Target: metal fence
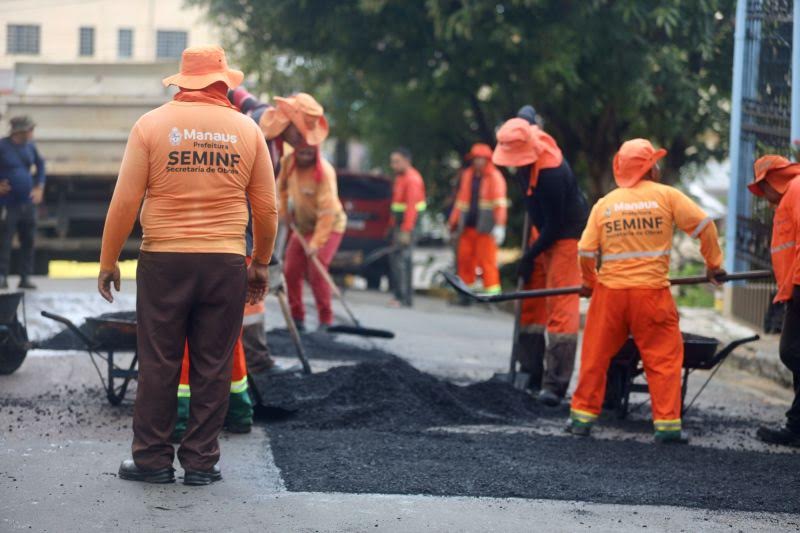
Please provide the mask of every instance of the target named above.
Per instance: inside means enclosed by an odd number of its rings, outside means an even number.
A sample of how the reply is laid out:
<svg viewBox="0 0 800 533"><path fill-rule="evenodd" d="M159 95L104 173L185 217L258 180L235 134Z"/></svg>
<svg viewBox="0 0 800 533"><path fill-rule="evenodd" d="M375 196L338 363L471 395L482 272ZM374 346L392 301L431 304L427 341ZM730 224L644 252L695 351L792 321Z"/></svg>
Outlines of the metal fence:
<svg viewBox="0 0 800 533"><path fill-rule="evenodd" d="M771 268L770 247L772 212L764 201L744 193L744 186L751 178L754 160L768 152L790 156L794 120L800 118L793 115L793 90L797 92L800 87L793 87L792 74L793 57L798 55L793 46L797 29L794 22L800 10L792 0L740 0L737 10L737 24L731 128L731 151L732 173L728 223L728 268L732 270ZM731 311L736 317L763 328L772 295L776 288L774 283L760 283L736 285L731 292Z"/></svg>

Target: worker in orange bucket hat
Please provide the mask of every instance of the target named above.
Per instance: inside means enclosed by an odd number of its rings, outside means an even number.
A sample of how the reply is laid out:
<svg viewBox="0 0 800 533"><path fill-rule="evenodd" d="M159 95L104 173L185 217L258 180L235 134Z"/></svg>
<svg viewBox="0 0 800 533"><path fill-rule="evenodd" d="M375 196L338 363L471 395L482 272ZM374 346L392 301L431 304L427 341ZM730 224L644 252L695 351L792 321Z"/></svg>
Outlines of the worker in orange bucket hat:
<svg viewBox="0 0 800 533"><path fill-rule="evenodd" d="M681 378L684 350L677 310L669 289L668 273L674 226L699 239L709 281L716 284L716 277L722 274L722 256L715 224L691 199L677 189L659 183L661 174L657 162L668 153L663 149L656 150L647 139L634 139L624 143L614 158L613 169L617 188L595 203L578 246L584 287L583 294L591 297L584 333L578 384L572 400L568 432L587 437L601 410L605 394L607 371L611 361L631 335L640 352L650 390L656 441L662 443L688 443L681 425ZM596 269L598 258L601 266L598 274Z"/></svg>
<svg viewBox="0 0 800 533"><path fill-rule="evenodd" d="M573 286L580 282L577 243L586 220L588 206L571 169L554 139L526 118L517 117L509 120L498 130L493 159L494 164L515 168L514 177L522 191L531 226L530 236L519 265L519 276L527 290ZM569 295L526 300L522 302L519 332L514 348L515 359L520 362L521 371L531 376L527 387L544 405L557 406L565 396L573 373L579 326L579 296Z"/></svg>
<svg viewBox="0 0 800 533"><path fill-rule="evenodd" d="M747 186L750 192L759 197L763 197L775 207L771 247L771 259L778 287L774 302L786 304L785 313L779 348L780 359L793 375L795 396L792 404L786 415L786 424L781 428L760 427L757 432L758 439L773 444L800 447L800 258L798 254L800 239L800 178L800 163L793 163L782 156L768 155L756 160L754 167L755 180Z"/></svg>
<svg viewBox="0 0 800 533"><path fill-rule="evenodd" d="M476 270L480 267L484 293L495 294L501 292L500 277L497 262L497 249L505 239L507 212L506 182L503 176L491 161L492 149L489 145L482 143L475 143L466 158L470 165L461 174L455 205L449 220L450 230L458 233L457 269L459 277L470 285L474 285L477 279Z"/></svg>

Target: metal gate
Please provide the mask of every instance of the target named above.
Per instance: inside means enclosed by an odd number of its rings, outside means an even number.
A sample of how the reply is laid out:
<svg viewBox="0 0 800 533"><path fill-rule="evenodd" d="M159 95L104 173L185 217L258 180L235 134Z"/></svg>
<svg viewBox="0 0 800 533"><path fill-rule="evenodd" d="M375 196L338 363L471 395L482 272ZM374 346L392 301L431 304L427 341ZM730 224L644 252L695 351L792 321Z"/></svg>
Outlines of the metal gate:
<svg viewBox="0 0 800 533"><path fill-rule="evenodd" d="M791 67L798 64L800 39L797 35L800 28L800 0L739 0L737 11L731 125L731 182L729 196L727 259L726 267L731 270L771 268L770 249L772 212L763 200L753 197L745 191L745 184L751 179L754 160L768 152L790 156L792 139L800 139L800 85L797 81L799 69ZM764 327L772 296L776 288L774 283L759 282L735 285L730 292L730 310L733 315L758 327Z"/></svg>

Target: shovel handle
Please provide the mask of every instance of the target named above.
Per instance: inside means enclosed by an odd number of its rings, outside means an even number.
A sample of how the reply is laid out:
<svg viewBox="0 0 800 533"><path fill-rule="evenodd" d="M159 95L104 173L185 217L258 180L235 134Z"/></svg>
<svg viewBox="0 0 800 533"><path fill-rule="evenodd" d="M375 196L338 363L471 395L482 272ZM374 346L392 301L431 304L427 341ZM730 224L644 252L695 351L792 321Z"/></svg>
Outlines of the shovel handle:
<svg viewBox="0 0 800 533"><path fill-rule="evenodd" d="M731 273L716 277L717 281L721 282L747 280L762 279L771 277L773 274L771 270L754 270L735 273ZM682 285L701 284L709 281L706 276L691 276L672 279L670 281L670 285Z"/></svg>

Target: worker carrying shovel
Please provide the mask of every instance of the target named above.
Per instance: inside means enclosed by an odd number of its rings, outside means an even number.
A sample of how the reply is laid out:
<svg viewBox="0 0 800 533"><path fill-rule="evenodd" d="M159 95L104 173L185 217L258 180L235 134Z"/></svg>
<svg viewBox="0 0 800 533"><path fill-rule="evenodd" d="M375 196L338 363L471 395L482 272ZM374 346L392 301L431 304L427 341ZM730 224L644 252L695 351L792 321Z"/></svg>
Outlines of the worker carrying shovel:
<svg viewBox="0 0 800 533"><path fill-rule="evenodd" d="M172 101L142 116L132 128L109 209L103 235L98 290L105 299L112 301L111 285L120 290L119 254L141 208L142 245L136 270L139 378L133 420L132 460L123 461L119 470L120 479L157 483L174 482L174 449L169 441L177 418L177 393L185 344L189 345L191 390L190 411L186 432L178 450L178 458L185 471L184 484L205 485L221 479L218 437L225 419L232 379L233 349L242 328L244 304L260 301L267 290L268 265L274 245L278 217L274 175L263 134L254 122L234 109L227 99L227 90L241 84L243 73L228 68L223 49L215 46L189 47L183 52L180 73L162 80L165 86L176 85L180 89ZM254 240L253 259L248 268L245 261L245 230L248 220L248 199L251 205Z"/></svg>
<svg viewBox="0 0 800 533"><path fill-rule="evenodd" d="M647 139L633 139L622 144L613 161L614 178L618 187L595 204L579 244L580 263L583 279L583 296L592 296L584 331L578 384L573 396L568 432L587 437L601 410L605 393L607 371L611 361L631 335L641 354L651 398L656 441L662 443L688 443L681 429L681 374L684 348L677 310L669 289L668 276L674 225L699 240L709 282L717 284L716 277L724 274L717 230L711 218L687 196L676 189L659 183L660 171L657 162L667 154L665 149L656 150ZM595 270L600 260L600 273Z"/></svg>
<svg viewBox="0 0 800 533"><path fill-rule="evenodd" d="M747 186L752 194L764 198L775 207L771 248L771 258L778 289L774 302L786 304L784 322L781 334L779 350L781 361L793 374L795 397L787 413L785 426L777 428L762 427L757 430L757 437L767 443L789 446L800 447L800 259L798 243L800 243L800 179L800 163L795 163L776 155L768 155L756 160L754 167L755 181Z"/></svg>
<svg viewBox="0 0 800 533"><path fill-rule="evenodd" d="M333 323L333 314L331 302L332 288L318 266L327 270L341 243L347 225L347 217L339 198L336 173L332 165L322 157L319 146L327 138L329 130L323 107L309 94L300 93L286 98L275 97L275 107L266 109L259 123L268 140L277 139L292 146L295 151L282 157L278 182L279 208L280 216L293 230L286 247L284 275L292 317L300 331L305 331L305 310L302 296L304 279L308 279L317 307L319 329L324 331Z"/></svg>
<svg viewBox="0 0 800 533"><path fill-rule="evenodd" d="M530 238L519 264L518 275L525 289L553 288L578 285L580 279L577 242L585 223L588 206L569 165L552 137L524 118L514 118L507 121L498 132L492 161L497 165L516 168L514 178L521 187L531 227ZM557 406L566 394L573 370L579 330L579 296L574 294L553 297L525 300L522 305L515 358L519 361L522 371L531 375L527 386L545 405Z"/></svg>
<svg viewBox="0 0 800 533"><path fill-rule="evenodd" d="M474 285L477 279L476 270L480 267L484 292L488 294L497 294L501 292L500 278L497 261L497 250L505 239L507 215L506 181L503 176L491 161L492 149L489 145L482 143L475 143L466 158L470 165L462 174L458 188L455 205L449 220L450 230L458 233L457 269L459 277L469 285Z"/></svg>

